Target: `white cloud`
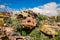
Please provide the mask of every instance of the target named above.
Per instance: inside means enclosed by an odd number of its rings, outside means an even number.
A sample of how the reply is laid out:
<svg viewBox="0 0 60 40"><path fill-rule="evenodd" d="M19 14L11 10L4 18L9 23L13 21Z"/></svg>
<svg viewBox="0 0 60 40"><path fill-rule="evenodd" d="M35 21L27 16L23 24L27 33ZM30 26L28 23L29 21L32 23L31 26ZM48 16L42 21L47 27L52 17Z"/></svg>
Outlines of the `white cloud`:
<svg viewBox="0 0 60 40"><path fill-rule="evenodd" d="M5 11L10 12L16 10L12 8L11 8L8 6L4 5L0 5L0 11Z"/></svg>
<svg viewBox="0 0 60 40"><path fill-rule="evenodd" d="M5 8L5 5L0 5L0 8Z"/></svg>
<svg viewBox="0 0 60 40"><path fill-rule="evenodd" d="M37 13L40 13L44 15L53 16L58 15L57 9L58 10L60 10L60 4L54 3L56 2L52 2L45 4L42 6L40 6L32 8L26 9L29 10L29 9ZM10 11L14 11L14 12L18 11L18 10L10 8L10 7L4 5L0 5L0 8L8 8L5 10Z"/></svg>
<svg viewBox="0 0 60 40"><path fill-rule="evenodd" d="M60 6L60 4L54 3L56 2L50 2L52 3L48 3L42 6L39 6L32 9L34 12L39 13L50 16L53 16L58 15L57 10L58 8L59 10L58 6Z"/></svg>

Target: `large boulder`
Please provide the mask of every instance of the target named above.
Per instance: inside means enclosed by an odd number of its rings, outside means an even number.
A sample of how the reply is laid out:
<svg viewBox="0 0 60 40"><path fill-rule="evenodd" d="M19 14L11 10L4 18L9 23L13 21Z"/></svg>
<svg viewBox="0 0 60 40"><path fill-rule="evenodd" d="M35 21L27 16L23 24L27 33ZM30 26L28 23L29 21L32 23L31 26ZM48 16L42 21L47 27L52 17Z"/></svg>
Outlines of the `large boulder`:
<svg viewBox="0 0 60 40"><path fill-rule="evenodd" d="M36 18L37 14L36 15L33 11L27 10L29 11L25 11L19 12L21 13L17 15L17 19L20 20L22 20L21 25L25 27L24 28L28 27L26 28L32 28L36 27L37 22Z"/></svg>
<svg viewBox="0 0 60 40"><path fill-rule="evenodd" d="M42 32L48 35L58 35L58 32L60 29L58 26L47 25L43 25L40 29Z"/></svg>

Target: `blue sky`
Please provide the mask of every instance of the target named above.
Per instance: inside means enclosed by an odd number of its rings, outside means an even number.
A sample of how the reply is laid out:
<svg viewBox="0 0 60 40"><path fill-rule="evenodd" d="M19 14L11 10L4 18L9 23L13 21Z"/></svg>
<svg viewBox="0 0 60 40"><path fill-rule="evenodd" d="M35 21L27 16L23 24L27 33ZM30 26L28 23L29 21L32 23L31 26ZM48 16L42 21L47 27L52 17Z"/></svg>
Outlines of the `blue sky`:
<svg viewBox="0 0 60 40"><path fill-rule="evenodd" d="M51 2L55 2L59 4L60 4L60 0L0 0L0 5L5 5L9 7L14 9L27 8L31 8L43 5Z"/></svg>
<svg viewBox="0 0 60 40"><path fill-rule="evenodd" d="M23 8L28 9L30 8L30 10L34 11L34 12L43 14L44 15L52 16L56 15L54 16L58 15L57 9L58 10L60 10L60 0L0 0L0 11L6 11L19 12L20 9L25 9Z"/></svg>

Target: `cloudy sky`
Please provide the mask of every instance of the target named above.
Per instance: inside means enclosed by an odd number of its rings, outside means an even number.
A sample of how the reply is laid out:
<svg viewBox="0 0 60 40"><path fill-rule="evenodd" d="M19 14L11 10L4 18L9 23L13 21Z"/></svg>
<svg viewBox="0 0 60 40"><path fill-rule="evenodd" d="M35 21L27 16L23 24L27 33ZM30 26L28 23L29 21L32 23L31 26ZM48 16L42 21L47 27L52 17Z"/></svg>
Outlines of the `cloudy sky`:
<svg viewBox="0 0 60 40"><path fill-rule="evenodd" d="M58 8L60 11L60 1L58 0L29 0L31 1L27 0L0 0L0 12L2 9L6 9L8 11L18 11L20 9L30 9L37 13L39 13L50 16L53 16L59 14L57 12Z"/></svg>
<svg viewBox="0 0 60 40"><path fill-rule="evenodd" d="M42 6L34 7L32 10L37 13L39 13L50 16L58 15L57 9L58 10L60 10L60 4L58 4L54 2L50 2L50 3L45 4Z"/></svg>

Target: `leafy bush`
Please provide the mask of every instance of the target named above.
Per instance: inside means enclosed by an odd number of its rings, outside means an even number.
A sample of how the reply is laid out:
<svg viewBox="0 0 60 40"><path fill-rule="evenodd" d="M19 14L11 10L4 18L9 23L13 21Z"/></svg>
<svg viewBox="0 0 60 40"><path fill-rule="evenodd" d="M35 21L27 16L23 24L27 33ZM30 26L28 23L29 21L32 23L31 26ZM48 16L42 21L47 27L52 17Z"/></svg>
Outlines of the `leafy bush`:
<svg viewBox="0 0 60 40"><path fill-rule="evenodd" d="M40 20L46 20L47 18L47 17L39 13L38 14L37 18Z"/></svg>

